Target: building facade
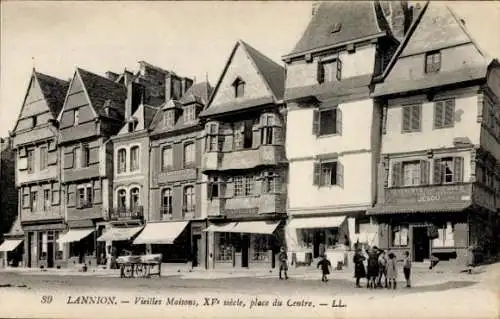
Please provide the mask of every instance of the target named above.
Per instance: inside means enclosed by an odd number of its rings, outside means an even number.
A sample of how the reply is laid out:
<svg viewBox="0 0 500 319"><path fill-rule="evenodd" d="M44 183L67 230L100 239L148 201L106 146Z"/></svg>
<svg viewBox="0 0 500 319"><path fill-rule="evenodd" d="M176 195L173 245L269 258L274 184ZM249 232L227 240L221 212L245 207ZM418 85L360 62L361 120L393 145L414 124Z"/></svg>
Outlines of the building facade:
<svg viewBox="0 0 500 319"><path fill-rule="evenodd" d="M499 103L500 81L498 61L487 58L468 33L463 22L446 6L434 2L424 6L408 35L374 91L383 109L381 159L378 203L369 214L376 217L380 225L379 245L400 254L407 250L415 262L427 260L433 255L443 260L452 260L465 265L468 247L475 246L476 261L496 255L498 247L498 215L500 160L500 107Z"/></svg>
<svg viewBox="0 0 500 319"><path fill-rule="evenodd" d="M200 169L203 149L201 135L203 128L199 115L206 105L212 89L208 82L196 83L189 79L172 76L171 83L175 86L177 82L181 90L173 93L170 98L157 112L151 126L150 179L150 222L137 241L151 244L151 252L156 253L162 253L164 262L182 262L191 261L194 267L206 267L206 239L202 231L206 226L202 207L205 185L202 184L202 173Z"/></svg>
<svg viewBox="0 0 500 319"><path fill-rule="evenodd" d="M285 100L287 104L286 149L289 164L287 245L289 252L297 262L309 262L325 252L333 262L344 261L344 246L352 247L354 243L377 245L378 239L376 222L366 216L366 210L375 203L378 154L380 146L380 133L381 113L370 96L372 78L381 73L406 31L411 20L410 10L402 3L361 2L354 4L343 2L324 2L316 6L309 24L291 53L283 57L287 70L285 89Z"/></svg>
<svg viewBox="0 0 500 319"><path fill-rule="evenodd" d="M119 130L123 127L127 92L125 85L82 69L77 68L71 81L62 110L59 115L59 136L58 145L62 163L61 176L62 194L61 198L68 227L68 231L58 242L64 246L64 258L71 264L85 263L89 265L95 265L101 263L107 252L104 244L97 245L97 239L105 229L109 211L112 206L113 158L113 146L109 137L117 134Z"/></svg>
<svg viewBox="0 0 500 319"><path fill-rule="evenodd" d="M61 208L60 161L57 145L59 138L58 137L57 116L62 107L68 87L68 82L37 72L33 70L19 116L13 132L13 147L15 151L16 167L16 184L19 201L19 221L24 232L24 265L28 267L53 267L60 266L63 261L62 250L56 239L65 229L64 212Z"/></svg>
<svg viewBox="0 0 500 319"><path fill-rule="evenodd" d="M202 114L205 122L202 169L207 178L207 215L209 226L205 231L208 235L208 268L235 267L273 267L275 255L284 243L283 222L286 216L286 195L287 165L285 153L285 127L286 119L283 112L284 69L276 63L243 41L239 41L233 49L215 89L208 107Z"/></svg>

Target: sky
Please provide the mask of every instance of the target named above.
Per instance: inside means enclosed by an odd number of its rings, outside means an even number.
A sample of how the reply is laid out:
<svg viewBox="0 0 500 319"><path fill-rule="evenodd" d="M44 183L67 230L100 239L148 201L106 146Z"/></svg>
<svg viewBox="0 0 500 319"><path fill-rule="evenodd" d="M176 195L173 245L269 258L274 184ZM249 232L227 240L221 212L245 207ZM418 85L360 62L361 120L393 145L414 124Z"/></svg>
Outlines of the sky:
<svg viewBox="0 0 500 319"><path fill-rule="evenodd" d="M63 79L71 79L76 66L103 75L107 71L121 72L126 68L135 72L138 68L137 62L143 60L166 69L172 70L182 76L195 77L198 82L207 79L215 85L236 41L242 39L280 64L281 57L290 52L306 27L311 15L311 2L248 1L198 2L125 1L121 2L60 1L56 2L1 1L0 94L0 136L5 136L14 128L26 91L33 66L40 72ZM480 47L493 57L500 57L500 2L450 2L449 4L464 21Z"/></svg>

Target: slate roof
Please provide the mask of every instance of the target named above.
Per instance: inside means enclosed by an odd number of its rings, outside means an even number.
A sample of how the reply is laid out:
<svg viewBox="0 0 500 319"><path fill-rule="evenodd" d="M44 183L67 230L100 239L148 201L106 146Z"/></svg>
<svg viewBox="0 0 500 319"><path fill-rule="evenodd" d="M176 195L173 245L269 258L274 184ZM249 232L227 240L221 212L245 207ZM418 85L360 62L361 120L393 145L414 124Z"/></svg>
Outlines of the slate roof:
<svg viewBox="0 0 500 319"><path fill-rule="evenodd" d="M357 2L343 1L330 1L320 3L315 14L310 21L306 29L292 51L289 55L293 55L312 50L352 41L358 39L376 35L387 30L388 26L383 19L378 21L373 1L361 1ZM338 32L332 32L336 24L341 27Z"/></svg>
<svg viewBox="0 0 500 319"><path fill-rule="evenodd" d="M42 92L44 96L48 106L53 116L57 118L58 115L63 106L66 94L69 87L69 82L38 72L34 71L34 74L38 82Z"/></svg>
<svg viewBox="0 0 500 319"><path fill-rule="evenodd" d="M181 98L180 101L183 105L187 104L197 102L203 105L207 104L211 95L213 91L213 87L211 86L209 82L203 82L197 83L192 85L185 93Z"/></svg>
<svg viewBox="0 0 500 319"><path fill-rule="evenodd" d="M16 218L9 231L9 232L4 234L5 237L16 237L24 235L24 233L21 226L19 217L16 217Z"/></svg>
<svg viewBox="0 0 500 319"><path fill-rule="evenodd" d="M123 117L124 115L124 105L127 95L126 87L107 78L90 72L80 68L76 68L82 80L83 84L88 94L91 104L95 111L99 116L108 117L104 109L108 105L113 108Z"/></svg>
<svg viewBox="0 0 500 319"><path fill-rule="evenodd" d="M158 109L159 108L147 105L144 105L143 112L144 112L143 117L144 115L144 127L147 128L150 126Z"/></svg>

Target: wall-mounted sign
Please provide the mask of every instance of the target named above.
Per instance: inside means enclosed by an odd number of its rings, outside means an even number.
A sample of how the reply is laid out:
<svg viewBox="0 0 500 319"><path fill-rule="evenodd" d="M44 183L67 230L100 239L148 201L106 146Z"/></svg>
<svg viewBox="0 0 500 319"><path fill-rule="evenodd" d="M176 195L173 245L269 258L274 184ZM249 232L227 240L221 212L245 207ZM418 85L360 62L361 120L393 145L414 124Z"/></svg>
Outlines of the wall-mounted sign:
<svg viewBox="0 0 500 319"><path fill-rule="evenodd" d="M424 186L416 187L390 188L385 190L385 204L422 204L430 202L439 202L443 203L452 202L463 202L471 200L472 192L472 184L462 184L458 185L454 185Z"/></svg>

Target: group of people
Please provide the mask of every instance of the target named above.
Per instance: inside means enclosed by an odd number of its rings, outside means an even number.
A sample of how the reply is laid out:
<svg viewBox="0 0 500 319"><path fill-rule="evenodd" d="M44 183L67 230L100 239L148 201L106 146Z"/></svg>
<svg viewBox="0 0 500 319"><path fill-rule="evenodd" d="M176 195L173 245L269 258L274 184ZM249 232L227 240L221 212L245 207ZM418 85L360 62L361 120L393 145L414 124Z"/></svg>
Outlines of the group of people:
<svg viewBox="0 0 500 319"><path fill-rule="evenodd" d="M367 278L367 288L389 288L396 289L397 286L398 262L403 262L403 271L406 282L406 287L409 288L411 287L410 277L411 273L411 263L409 251L405 251L403 260L397 260L396 255L392 252L386 253L385 251L374 246L374 247L366 249L367 258L363 253L361 248L357 247L353 260L355 269L356 287L361 288L360 282L361 278ZM365 270L365 261L366 259L367 266Z"/></svg>

